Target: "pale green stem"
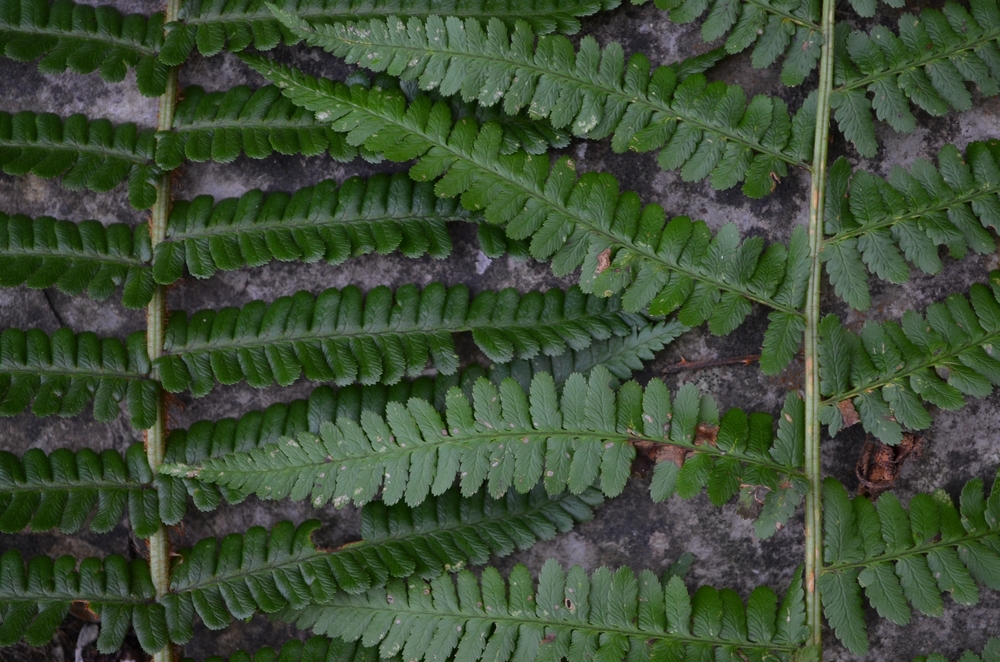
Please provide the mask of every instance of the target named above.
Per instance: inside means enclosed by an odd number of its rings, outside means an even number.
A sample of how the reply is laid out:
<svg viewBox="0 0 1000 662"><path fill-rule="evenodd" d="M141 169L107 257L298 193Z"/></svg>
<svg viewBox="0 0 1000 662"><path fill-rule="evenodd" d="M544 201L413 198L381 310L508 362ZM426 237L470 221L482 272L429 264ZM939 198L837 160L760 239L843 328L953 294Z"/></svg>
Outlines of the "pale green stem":
<svg viewBox="0 0 1000 662"><path fill-rule="evenodd" d="M823 233L823 224L830 118L830 95L833 81L834 21L835 0L824 0L821 15L822 46L817 94L817 110L814 144L809 216L810 273L805 312L806 325L805 334L805 469L809 485L805 508L805 568L806 614L810 632L808 644L815 647L818 661L822 659L822 621L821 602L816 581L822 565L822 500L819 409L820 403L818 345L818 330L820 315L821 252Z"/></svg>
<svg viewBox="0 0 1000 662"><path fill-rule="evenodd" d="M148 540L150 574L158 599L169 592L170 578L170 550L168 532L162 524ZM166 321L165 287L157 284L147 308L147 350L150 360L154 361L162 354ZM146 433L146 454L148 463L155 474L164 457L166 434L165 393L161 387L158 392L156 422ZM151 244L153 249L165 238L167 221L170 208L170 173L162 173L156 185L157 198L152 210L150 225ZM159 100L157 131L171 130L173 124L177 86L177 72L175 67L168 71L165 91ZM153 662L172 662L175 657L174 645L169 644L153 655ZM181 0L167 0L165 22L177 20ZM151 374L152 379L159 379L158 370L154 367Z"/></svg>

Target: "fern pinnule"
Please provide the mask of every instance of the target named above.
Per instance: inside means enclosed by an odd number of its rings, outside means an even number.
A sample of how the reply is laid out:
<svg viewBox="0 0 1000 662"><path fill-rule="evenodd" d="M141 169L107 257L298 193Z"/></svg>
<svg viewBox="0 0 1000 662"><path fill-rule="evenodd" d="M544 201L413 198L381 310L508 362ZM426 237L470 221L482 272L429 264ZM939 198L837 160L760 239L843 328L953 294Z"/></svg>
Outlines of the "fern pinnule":
<svg viewBox="0 0 1000 662"><path fill-rule="evenodd" d="M863 157L875 157L878 148L872 113L897 131L910 132L916 128L916 119L910 109L911 104L933 115L944 115L951 109L961 112L972 108L972 96L965 83L972 83L982 95L991 96L1000 92L1000 9L996 0L977 0L967 9L955 2L947 2L941 9L923 8L918 15L903 13L898 20L898 34L884 26L874 26L869 34L850 30L846 24L838 24L836 36L839 51L831 100L838 126Z"/></svg>
<svg viewBox="0 0 1000 662"><path fill-rule="evenodd" d="M824 567L818 579L822 591L824 612L839 639L855 654L862 655L869 649L861 598L862 590L880 615L899 625L906 625L911 619L910 604L927 616L940 616L943 612L942 594L948 592L957 604L974 605L979 599L977 583L1000 591L1000 482L995 481L988 499L984 497L982 479L975 478L962 489L960 511L944 490L913 496L906 511L893 493L883 494L874 505L865 496L850 500L841 483L829 478L824 482Z"/></svg>
<svg viewBox="0 0 1000 662"><path fill-rule="evenodd" d="M39 449L29 449L20 458L6 451L0 451L0 532L14 533L29 527L33 531L44 531L56 528L63 533L76 533L94 511L88 527L96 533L107 533L118 524L127 506L131 526L139 537L148 537L162 523L161 512L168 515L169 524L178 522L185 509L185 496L183 492L170 494L157 489L141 444L133 444L123 455L109 449L98 453L86 448L76 452L61 448L47 455ZM161 503L166 498L173 503Z"/></svg>
<svg viewBox="0 0 1000 662"><path fill-rule="evenodd" d="M902 441L903 429L920 430L929 427L933 421L923 402L948 410L957 410L965 405L965 396L986 397L1000 381L1000 362L992 354L994 345L1000 337L1000 272L994 271L989 274L989 286L974 283L967 297L955 293L942 302L933 304L922 314L907 310L900 323L889 321L879 324L868 321L857 335L845 329L835 315L829 315L820 323L820 387L823 398L819 416L834 435L846 423L842 411L848 408L855 410L865 430L891 446Z"/></svg>
<svg viewBox="0 0 1000 662"><path fill-rule="evenodd" d="M580 30L579 18L618 6L620 0L452 0L429 2L421 0L277 0L276 6L303 19L322 24L390 16L425 17L433 14L469 17L485 20L496 16L512 25L517 20L527 21L540 35L555 32L574 34ZM196 45L201 56L212 56L223 50L240 51L251 46L260 51L271 50L280 44L294 45L302 39L283 26L270 12L267 0L186 0L182 4L179 20L166 25L166 38L160 60L171 65L178 65L187 60Z"/></svg>
<svg viewBox="0 0 1000 662"><path fill-rule="evenodd" d="M826 234L821 255L835 292L855 309L865 311L871 304L870 289L864 274L865 268L880 279L895 283L905 282L909 276L907 260L926 273L937 274L942 268L937 246L946 245L952 257L961 258L970 250L980 254L992 253L996 246L988 230L1000 228L1000 146L993 141L969 143L964 155L952 145L946 145L938 155L938 168L925 159L916 159L908 170L897 165L886 180L863 171L853 172L845 159L839 159L831 166L825 223Z"/></svg>
<svg viewBox="0 0 1000 662"><path fill-rule="evenodd" d="M18 550L10 550L0 556L0 645L8 646L23 639L30 645L41 645L50 641L68 613L73 602L81 601L101 619L101 630L96 642L99 652L110 653L118 651L131 625L144 651L151 653L161 650L169 641L165 611L162 605L155 602L156 593L151 579L147 560L141 559L126 561L121 555L110 555L102 559L88 558L78 561L70 556L62 556L54 560L45 556L36 556L25 562Z"/></svg>
<svg viewBox="0 0 1000 662"><path fill-rule="evenodd" d="M81 75L97 71L106 82L121 82L130 68L135 70L137 88L144 96L159 96L165 92L168 67L157 58L163 42L163 14L158 12L148 16L133 14L123 16L116 8L106 5L92 6L67 0L57 0L51 4L46 0L0 0L0 55L19 61L30 61L40 58L39 69L44 73L57 73L68 69Z"/></svg>
<svg viewBox="0 0 1000 662"><path fill-rule="evenodd" d="M466 287L433 283L421 290L411 284L394 291L380 285L363 297L358 287L329 288L316 296L304 291L269 303L254 301L243 307L201 311L189 316L178 310L168 320L163 357L156 359L164 389L173 392L189 390L198 398L211 391L217 381L226 385L244 381L259 389L276 382L285 387L304 374L307 379L345 384L358 380L364 384L398 382L404 375L415 376L423 371L429 359L444 374L454 373L459 366L451 335L471 330L474 341L491 360L500 362L586 347L594 340L627 335L641 324L642 316L620 311L620 300L583 294L577 287L520 294L511 288L498 292L485 291L471 298Z"/></svg>
<svg viewBox="0 0 1000 662"><path fill-rule="evenodd" d="M23 215L8 215L0 212L0 287L14 287L22 284L34 289L54 287L71 296L86 292L90 298L99 301L107 300L118 287L122 287L122 304L128 308L140 308L146 306L152 296L153 282L148 263L152 256L148 227L142 225L132 228L122 223L103 225L99 221L87 220L77 223L44 216L31 219Z"/></svg>
<svg viewBox="0 0 1000 662"><path fill-rule="evenodd" d="M707 486L711 500L721 506L749 482L776 493L792 505L773 503L760 533L765 537L790 515L798 501L783 490L805 491L799 480L802 442L801 402L793 398L786 406L775 442L771 416L730 410L720 421L715 403L687 385L673 399L660 381L652 381L645 391L632 381L615 391L608 386L612 375L599 366L592 371L589 381L577 373L568 378L560 396L551 375L540 373L533 378L529 394L510 378L495 386L483 378L474 383L472 403L456 388L449 393L445 418L426 401L412 398L405 404L388 402L384 416L370 410L361 411L360 424L347 416L321 425L319 436L306 432L245 451L237 451L192 463L164 465L160 471L190 480L222 485L236 494L255 493L262 498L308 499L317 507L332 500L337 507L370 501L381 487L383 501L390 504L403 500L412 507L450 487L458 474L464 494L473 494L485 481L496 498L512 487L524 492L543 479L549 493L586 491L600 476L601 490L610 497L622 493L639 445L657 462L651 489L654 500L663 500L675 493L689 499Z"/></svg>
<svg viewBox="0 0 1000 662"><path fill-rule="evenodd" d="M754 46L751 61L755 68L764 69L770 67L779 57L784 56L781 79L786 86L800 85L817 64L822 40L819 19L821 3L815 0L793 0L789 2L773 0L656 0L656 7L669 11L670 21L681 24L690 23L709 11L702 22L701 35L704 41L711 42L726 36L725 50L733 55Z"/></svg>
<svg viewBox="0 0 1000 662"><path fill-rule="evenodd" d="M150 365L145 346L145 334L141 332L132 333L124 343L115 338L100 338L89 332L75 334L68 328L59 329L50 336L37 329L24 330L9 328L0 333L0 416L12 416L30 408L38 416L58 415L66 417L80 415L92 401L95 420L107 422L120 415L119 403L125 402L133 427L146 430L155 420L156 412L155 397L157 386L148 376Z"/></svg>
<svg viewBox="0 0 1000 662"><path fill-rule="evenodd" d="M461 94L462 98L493 106L502 99L506 113L515 114L525 107L532 118L548 118L555 128L568 127L575 135L596 139L611 136L614 151L662 149L658 161L664 169L680 168L683 179L693 182L710 176L714 187L724 189L745 180L744 194L760 198L772 192L775 178L787 175L787 165L803 165L810 159L813 112L808 105L793 120L781 99L758 96L748 105L741 87L708 82L698 73L681 80L673 68L661 66L651 74L647 58L636 54L626 63L621 46L615 43L602 50L591 36L583 39L578 53L564 36L546 36L537 38L526 23L519 22L511 33L503 22L492 18L485 28L478 20L431 16L427 20L391 18L333 25L315 25L275 8L275 13L287 27L310 43L369 69L416 80L422 89L438 89L442 95Z"/></svg>
<svg viewBox="0 0 1000 662"><path fill-rule="evenodd" d="M137 210L151 207L155 199L155 182L160 172L153 162L155 137L152 131L138 128L132 122L115 126L105 119L89 120L78 113L64 119L52 114L23 111L15 114L0 112L0 167L7 174L24 175L30 172L41 177L62 177L62 185L71 190L87 188L98 192L110 190L127 180L129 201Z"/></svg>
<svg viewBox="0 0 1000 662"><path fill-rule="evenodd" d="M716 652L736 658L790 660L806 635L801 574L797 574L780 605L773 589L759 586L745 604L735 591L702 586L691 596L680 577L667 574L661 579L647 569L637 576L630 568L610 569L602 566L589 576L579 565L566 571L553 559L542 567L536 587L526 567L515 566L506 582L494 568L485 568L480 581L466 570L454 577L441 576L428 582L392 580L384 587L358 595L342 594L302 610L285 610L278 615L301 628L378 648L383 659L401 653L405 659L448 659L455 650L474 659L487 656L498 661L573 659L583 646L597 659L624 659L631 650L637 657L663 660L716 659Z"/></svg>

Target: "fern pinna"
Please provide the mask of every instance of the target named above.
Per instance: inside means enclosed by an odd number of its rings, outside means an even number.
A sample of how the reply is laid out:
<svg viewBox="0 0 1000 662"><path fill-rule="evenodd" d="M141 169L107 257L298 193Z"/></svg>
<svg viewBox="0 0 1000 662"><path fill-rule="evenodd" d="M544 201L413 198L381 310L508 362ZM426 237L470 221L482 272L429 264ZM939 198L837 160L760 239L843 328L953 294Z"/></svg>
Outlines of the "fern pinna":
<svg viewBox="0 0 1000 662"><path fill-rule="evenodd" d="M928 646L906 628L1000 589L1000 500L994 468L964 463L962 481L922 481L902 462L925 448L931 466L945 425L955 450L972 444L957 431L993 412L992 388L1000 383L1000 271L990 271L1000 220L1000 146L978 129L948 132L921 156L890 164L871 161L932 117L967 111L1000 91L1000 9L994 0L971 0L924 8L855 0L835 15L833 0L657 0L655 6L619 8L617 0L243 0L176 0L142 9L59 0L0 0L0 52L14 79L35 81L0 103L0 297L0 414L19 423L0 436L0 645L43 646L83 616L99 625L95 646L105 654L136 645L159 662L225 652L233 662L368 660L814 660L843 651L876 659L998 659L993 599L974 614L983 636L943 636ZM576 555L566 544L509 563L504 560L591 518L633 500L621 539L635 541L642 522L700 507L688 535L653 530L658 555ZM312 630L314 637L240 650L206 650L204 630L234 629L260 613L275 621L274 631ZM681 548L735 512L723 527L755 538L755 552L725 550L694 564ZM40 74L130 96L130 103L53 106ZM81 444L26 441L52 417L81 418L91 438ZM54 532L102 540L68 556L9 535ZM743 378L738 399L700 369L754 363L765 378ZM669 23L695 23L705 45L663 57L663 36L687 38ZM725 81L745 64L775 71L784 89ZM746 552L761 576L728 576L710 568ZM361 531L329 533L312 517L342 518L356 511ZM620 184L621 159L596 154L653 153ZM254 512L255 521L231 533L233 512ZM824 434L850 459L820 454ZM269 511L277 500L297 501L277 519ZM575 540L593 541L604 514ZM705 349L743 356L694 360ZM682 344L665 363L655 357L675 340ZM47 178L76 193L64 203ZM676 564L661 564L665 539Z"/></svg>

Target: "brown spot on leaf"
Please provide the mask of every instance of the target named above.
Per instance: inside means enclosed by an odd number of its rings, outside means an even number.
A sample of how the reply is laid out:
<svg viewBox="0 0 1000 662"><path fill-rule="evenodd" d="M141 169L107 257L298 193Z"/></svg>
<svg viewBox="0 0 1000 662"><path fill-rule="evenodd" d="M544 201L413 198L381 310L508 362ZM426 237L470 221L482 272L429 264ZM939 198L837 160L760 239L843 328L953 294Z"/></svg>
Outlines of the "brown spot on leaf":
<svg viewBox="0 0 1000 662"><path fill-rule="evenodd" d="M665 461L674 462L678 467L682 467L685 459L690 451L682 447L671 444L637 440L631 440L632 445L636 448L636 456L632 465L632 472L643 478L649 476L657 463Z"/></svg>
<svg viewBox="0 0 1000 662"><path fill-rule="evenodd" d="M705 445L706 443L715 447L719 430L719 426L712 426L702 423L697 426L694 442L695 445Z"/></svg>
<svg viewBox="0 0 1000 662"><path fill-rule="evenodd" d="M541 644L548 644L553 642L557 639L557 635L554 631L549 631L541 641Z"/></svg>
<svg viewBox="0 0 1000 662"><path fill-rule="evenodd" d="M904 462L909 456L914 455L919 458L922 454L922 438L912 433L904 433L902 441L898 445L892 446L887 445L878 440L867 436L856 466L856 474L859 481L858 496L869 496L876 500L882 493L892 488L900 473Z"/></svg>
<svg viewBox="0 0 1000 662"><path fill-rule="evenodd" d="M840 411L843 421L843 428L849 427L861 421L851 399L845 399L837 403L838 408Z"/></svg>
<svg viewBox="0 0 1000 662"><path fill-rule="evenodd" d="M596 273L600 274L610 266L611 262L611 248L606 248L597 256L597 262Z"/></svg>

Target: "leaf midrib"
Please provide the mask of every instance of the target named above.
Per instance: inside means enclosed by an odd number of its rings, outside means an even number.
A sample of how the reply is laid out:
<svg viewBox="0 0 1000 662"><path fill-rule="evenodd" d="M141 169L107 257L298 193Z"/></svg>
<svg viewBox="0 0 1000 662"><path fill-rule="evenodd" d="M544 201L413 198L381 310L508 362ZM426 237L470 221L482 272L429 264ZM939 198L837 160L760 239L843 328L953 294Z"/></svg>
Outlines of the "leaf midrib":
<svg viewBox="0 0 1000 662"><path fill-rule="evenodd" d="M64 141L57 143L45 143L36 141L32 142L12 139L0 139L0 147L41 150L47 152L54 151L96 155L106 159L112 158L139 165L151 164L152 162L132 152L115 150L114 148L96 147L89 144L70 144ZM141 135L141 130L137 137ZM67 170L73 167L69 166Z"/></svg>
<svg viewBox="0 0 1000 662"><path fill-rule="evenodd" d="M154 56L158 54L158 50L128 39L97 33L67 31L47 26L43 27L5 24L0 26L0 33L9 33L53 37L63 41L68 40L90 42L96 42L102 44L107 44L107 48L124 48L145 56Z"/></svg>
<svg viewBox="0 0 1000 662"><path fill-rule="evenodd" d="M440 10L428 9L406 9L398 6L382 11L377 7L369 7L360 12L343 10L339 8L310 9L304 10L297 8L293 11L294 15L303 19L328 19L331 23L384 18L402 15L406 17L425 18L442 15ZM447 16L455 16L463 19L471 18L483 21L496 17L506 22L520 20L526 20L524 16L537 16L568 17L579 20L582 16L569 10L541 11L512 11L507 7L502 15L469 11L463 11L459 6L447 9ZM265 21L281 24L267 8L251 12L230 13L223 15L187 17L178 23L189 25L236 24L248 21Z"/></svg>
<svg viewBox="0 0 1000 662"><path fill-rule="evenodd" d="M841 571L846 569L859 568L863 569L878 563L895 561L910 557L927 555L931 552L942 549L955 548L970 542L978 542L991 536L1000 536L1000 531L989 529L980 533L968 533L964 536L946 541L942 540L931 544L925 544L902 551L889 554L884 554L855 562L835 562L829 565L824 565L821 570L822 575Z"/></svg>
<svg viewBox="0 0 1000 662"><path fill-rule="evenodd" d="M76 251L67 249L49 249L36 247L28 249L21 249L13 250L8 247L0 250L0 257L12 258L23 257L57 258L78 261L85 261L132 267L144 267L148 266L143 260L133 257L128 257L106 253Z"/></svg>

